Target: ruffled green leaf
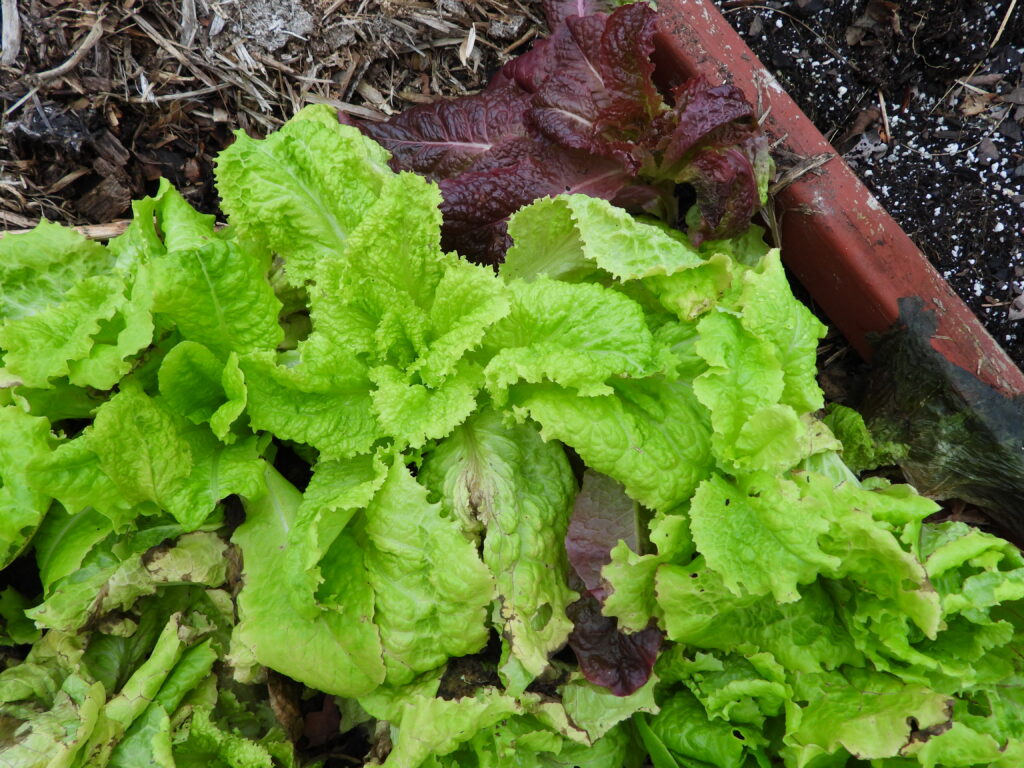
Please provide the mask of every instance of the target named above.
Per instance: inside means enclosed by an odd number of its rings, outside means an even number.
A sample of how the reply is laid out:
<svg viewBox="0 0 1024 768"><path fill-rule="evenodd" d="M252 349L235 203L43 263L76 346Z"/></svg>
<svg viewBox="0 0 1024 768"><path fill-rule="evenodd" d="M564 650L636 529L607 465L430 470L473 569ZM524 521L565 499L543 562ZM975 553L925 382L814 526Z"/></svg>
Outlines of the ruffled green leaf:
<svg viewBox="0 0 1024 768"><path fill-rule="evenodd" d="M800 488L791 481L765 475L749 479L740 486L719 475L713 475L696 490L690 509L691 529L697 549L704 555L708 566L719 574L726 587L736 595L772 595L780 604L799 600L798 586L814 581L820 572L836 570L841 564L840 559L823 551L817 540L829 529L829 521L809 505L800 505Z"/></svg>
<svg viewBox="0 0 1024 768"><path fill-rule="evenodd" d="M483 384L483 373L478 366L464 361L435 389L409 380L413 378L390 366L380 366L371 370L369 374L377 388L371 394L375 414L383 432L394 439L397 447L422 448L427 441L442 438L467 419L477 408L477 395Z"/></svg>
<svg viewBox="0 0 1024 768"><path fill-rule="evenodd" d="M0 320L14 320L38 314L50 307L61 303L68 292L85 279L110 272L114 265L114 257L101 245L86 238L73 229L43 219L31 232L7 236L0 240L0 285L4 286L0 298Z"/></svg>
<svg viewBox="0 0 1024 768"><path fill-rule="evenodd" d="M164 358L159 371L159 383L161 395L171 408L195 424L209 423L213 433L221 440L230 444L237 438L229 429L245 409L247 394L237 356L233 351L228 357L225 365L209 349L195 342L183 341L175 346Z"/></svg>
<svg viewBox="0 0 1024 768"><path fill-rule="evenodd" d="M318 690L344 696L360 696L382 683L385 673L378 631L373 622L373 592L362 574L361 550L348 538L330 554L335 569L325 577L325 590L346 593L344 610L314 610L311 616L298 615L292 606L297 601L309 602L304 580L298 577L285 545L295 525L302 495L279 474L267 467L265 493L245 501L246 521L233 532L232 541L242 550L244 586L237 599L239 621L231 640L233 664L243 670L256 664L267 666ZM330 569L330 563L321 566L321 570Z"/></svg>
<svg viewBox="0 0 1024 768"><path fill-rule="evenodd" d="M0 348L5 349L4 362L9 371L27 387L47 387L52 379L68 376L71 372L70 363L87 359L94 346L94 338L104 330L117 326L115 319L124 302L125 285L123 277L99 275L86 278L76 283L65 292L61 302L48 305L34 314L6 320L0 328Z"/></svg>
<svg viewBox="0 0 1024 768"><path fill-rule="evenodd" d="M613 290L594 284L564 284L544 277L529 283L518 281L509 285L513 305L509 315L494 325L487 337L483 351L490 360L485 369L488 390L501 402L508 387L520 381L531 383L552 382L574 389L584 396L609 395L613 392L607 381L611 376L641 377L665 369L667 361L648 328L640 306Z"/></svg>
<svg viewBox="0 0 1024 768"><path fill-rule="evenodd" d="M816 352L818 340L825 335L826 327L814 317L808 308L794 298L781 263L778 249L773 249L754 269L745 273L741 298L742 308L742 324L749 332L771 344L783 374L784 386L780 402L793 408L800 414L820 409L823 404L823 397L816 380Z"/></svg>
<svg viewBox="0 0 1024 768"><path fill-rule="evenodd" d="M438 445L425 461L420 474L421 482L441 497L442 508L461 525L464 532L483 539L482 558L495 580L496 596L491 616L503 639L503 654L499 669L512 689L521 690L548 666L548 656L565 644L572 625L564 611L577 597L567 586L567 565L564 540L576 484L561 446L543 442L533 425L505 426L499 413L483 410Z"/></svg>
<svg viewBox="0 0 1024 768"><path fill-rule="evenodd" d="M367 368L351 354L336 348L324 337L315 335L301 343L296 355L284 359L285 365L271 352L254 353L239 359L248 394L247 411L253 428L272 432L279 437L310 445L318 450L325 459L340 458L368 452L376 441L386 436L372 410L371 387Z"/></svg>
<svg viewBox="0 0 1024 768"><path fill-rule="evenodd" d="M648 682L632 694L622 697L613 695L608 689L595 685L580 677L575 677L561 687L562 701L566 711L573 723L585 730L592 740L596 741L606 734L617 724L629 718L636 712L655 714L660 710L655 700L655 689L659 681L657 675L652 675Z"/></svg>
<svg viewBox="0 0 1024 768"><path fill-rule="evenodd" d="M30 484L30 464L49 455L51 442L50 425L47 419L29 415L16 405L0 406L0 499L0 568L6 567L30 541L49 506L51 497L45 489L35 490Z"/></svg>
<svg viewBox="0 0 1024 768"><path fill-rule="evenodd" d="M611 592L605 599L602 609L604 615L617 618L619 629L630 632L639 632L647 627L651 618L662 619L662 612L656 600L655 582L658 569L662 564L672 562L685 562L696 552L690 533L688 516L678 511L657 517L650 523L650 541L657 546L657 554L636 554L621 540L611 551L611 562L602 568L602 578L611 586Z"/></svg>
<svg viewBox="0 0 1024 768"><path fill-rule="evenodd" d="M65 569L77 559L78 567L64 576L61 570L53 569L41 604L26 613L40 626L63 631L78 631L90 623L96 623L114 612L131 608L140 597L152 594L169 585L191 583L219 586L225 579L224 545L219 538L209 532L196 532L186 535L182 527L171 521L159 520L143 524L131 533L121 535L111 534L95 543L82 555L83 543L69 541L49 557ZM166 542L174 542L161 550L155 549Z"/></svg>
<svg viewBox="0 0 1024 768"><path fill-rule="evenodd" d="M699 265L703 261L684 235L652 220L643 221L602 199L575 194L539 200L515 213L509 220L509 233L514 241L499 271L507 279L520 278L531 280L542 275L568 282L584 279L599 268L621 281L638 279L653 275L667 275Z"/></svg>
<svg viewBox="0 0 1024 768"><path fill-rule="evenodd" d="M211 240L204 244L170 251L155 262L159 289L154 309L164 320L174 324L184 338L204 345L220 356L234 351L241 354L260 349L274 349L283 338L283 332L277 321L281 305L266 278L268 265L260 256L237 241Z"/></svg>
<svg viewBox="0 0 1024 768"><path fill-rule="evenodd" d="M541 425L543 438L559 440L575 449L588 466L621 482L631 497L654 510L669 510L686 501L712 468L710 450L711 436L706 413L687 384L657 377L637 380L614 380L610 382L614 395L583 397L551 385L530 386L520 385L513 390L512 403L519 413L527 415Z"/></svg>
<svg viewBox="0 0 1024 768"><path fill-rule="evenodd" d="M29 464L28 484L38 493L50 493L72 517L90 507L106 517L112 527L122 529L139 513L144 511L153 512L152 507L144 508L129 500L110 476L104 471L100 457L91 447L88 431L75 438L59 443L50 454L37 457Z"/></svg>
<svg viewBox="0 0 1024 768"><path fill-rule="evenodd" d="M263 243L286 259L286 274L293 285L300 285L314 277L316 262L342 254L352 232L379 196L386 180L394 175L387 165L388 154L375 143L361 135L355 128L340 125L326 107L316 107L297 116L264 140L255 140L238 131L236 141L217 157L216 174L218 189L230 223L243 235Z"/></svg>
<svg viewBox="0 0 1024 768"><path fill-rule="evenodd" d="M742 652L768 651L787 669L798 672L816 672L845 664L862 665L864 660L842 623L840 610L833 601L830 591L819 581L802 588L798 601L779 605L772 597L737 596L728 589L717 572L709 568L701 554L686 565L667 564L658 569L656 579L657 600L664 614L664 625L669 639L698 648Z"/></svg>
<svg viewBox="0 0 1024 768"><path fill-rule="evenodd" d="M455 518L442 515L442 505L427 502L427 490L410 475L401 460L395 460L380 491L366 509L358 537L363 541L367 578L376 595L374 620L380 630L388 682L397 686L411 681L417 674L442 665L448 658L477 652L487 643L486 609L493 597L494 584L491 575Z"/></svg>
<svg viewBox="0 0 1024 768"><path fill-rule="evenodd" d="M896 677L868 670L849 669L843 674L838 672L801 678L795 695L807 705L801 707L785 737L787 760L799 768L808 765L815 757L834 753L841 749L866 760L894 757L912 742L912 728L929 729L948 722L951 700L923 686L905 684Z"/></svg>

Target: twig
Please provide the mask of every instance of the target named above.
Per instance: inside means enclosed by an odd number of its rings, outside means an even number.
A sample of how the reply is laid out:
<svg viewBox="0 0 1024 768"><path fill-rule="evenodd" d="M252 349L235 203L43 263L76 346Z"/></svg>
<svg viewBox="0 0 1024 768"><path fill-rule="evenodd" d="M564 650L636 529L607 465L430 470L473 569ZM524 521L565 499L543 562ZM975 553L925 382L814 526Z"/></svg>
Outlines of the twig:
<svg viewBox="0 0 1024 768"><path fill-rule="evenodd" d="M990 51L996 46L1004 31L1010 18L1012 16L1017 0L1011 0L995 36L989 46Z"/></svg>
<svg viewBox="0 0 1024 768"><path fill-rule="evenodd" d="M187 48L191 46L198 30L198 24L195 4L195 0L182 0L181 5L180 40L180 44Z"/></svg>
<svg viewBox="0 0 1024 768"><path fill-rule="evenodd" d="M12 212L0 209L0 223L9 224L20 227L34 227L38 222L31 219Z"/></svg>
<svg viewBox="0 0 1024 768"><path fill-rule="evenodd" d="M882 137L883 143L888 144L890 141L892 136L890 128L885 99L882 90L879 88L878 93L881 114L883 121L884 137Z"/></svg>
<svg viewBox="0 0 1024 768"><path fill-rule="evenodd" d="M150 39L190 71L206 85L210 87L216 87L216 84L207 73L197 66L170 41L165 37L151 24L137 12L133 12L131 16L135 22Z"/></svg>
<svg viewBox="0 0 1024 768"><path fill-rule="evenodd" d="M20 51L21 39L21 27L17 4L17 0L2 0L2 36L0 44L2 51L0 55L0 65L11 66L16 59Z"/></svg>
<svg viewBox="0 0 1024 768"><path fill-rule="evenodd" d="M781 174L769 187L769 195L774 196L803 176L814 171L832 159L839 156L833 152L826 152L815 155L804 157L796 164Z"/></svg>
<svg viewBox="0 0 1024 768"><path fill-rule="evenodd" d="M104 16L98 15L88 33L79 46L67 60L55 68L27 76L35 82L39 83L63 76L75 68L98 41L102 37Z"/></svg>
<svg viewBox="0 0 1024 768"><path fill-rule="evenodd" d="M536 28L531 27L518 39L506 47L500 50L501 55L507 55L512 51L524 44L538 34Z"/></svg>
<svg viewBox="0 0 1024 768"><path fill-rule="evenodd" d="M377 110L325 97L310 93L305 96L306 103L324 104L344 112L355 115L359 117L376 121L383 121L387 119L387 115Z"/></svg>
<svg viewBox="0 0 1024 768"><path fill-rule="evenodd" d="M12 104L13 105L3 112L3 116L8 117L36 94L38 90L38 86L33 86L29 91Z"/></svg>
<svg viewBox="0 0 1024 768"><path fill-rule="evenodd" d="M107 240L122 234L130 224L131 220L126 219L122 220L116 220L105 224L77 226L73 228L89 240ZM33 226L26 229L0 231L0 238L10 235L23 234L32 231ZM36 224L30 220L24 219L25 224Z"/></svg>
<svg viewBox="0 0 1024 768"><path fill-rule="evenodd" d="M146 98L138 97L131 97L127 100L131 103L147 103L184 100L192 99L212 93L228 87L227 83L188 91L156 95L152 95Z"/></svg>

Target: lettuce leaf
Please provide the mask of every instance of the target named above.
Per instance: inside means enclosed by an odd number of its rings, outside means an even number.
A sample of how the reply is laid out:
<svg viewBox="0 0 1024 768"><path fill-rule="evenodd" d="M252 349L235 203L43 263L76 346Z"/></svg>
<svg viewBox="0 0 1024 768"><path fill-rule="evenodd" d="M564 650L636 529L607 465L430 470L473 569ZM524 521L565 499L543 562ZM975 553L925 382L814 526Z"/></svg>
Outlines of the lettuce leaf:
<svg viewBox="0 0 1024 768"><path fill-rule="evenodd" d="M640 379L614 379L608 382L613 394L585 397L550 384L520 385L513 390L511 402L517 414L529 417L540 424L544 439L556 439L572 447L590 467L614 478L623 484L630 496L653 510L669 510L687 500L712 467L710 452L711 432L706 413L686 383L658 377Z"/></svg>
<svg viewBox="0 0 1024 768"><path fill-rule="evenodd" d="M644 3L623 6L606 15L587 4L548 4L551 36L520 57L509 62L484 91L455 100L413 107L383 123L354 120L359 129L393 153L392 167L413 170L439 182L444 197L445 243L473 259L498 264L510 245L505 221L512 213L538 199L572 191L615 201L635 211L656 212L671 220L675 217L672 189L676 183L690 183L696 191L702 220L693 232L695 240L740 234L765 198L771 163L751 108L738 89L695 80L674 89L668 105L653 81L657 24L655 11Z"/></svg>
<svg viewBox="0 0 1024 768"><path fill-rule="evenodd" d="M218 156L215 171L222 204L230 222L243 236L264 243L286 259L285 275L292 284L300 285L313 278L316 263L344 251L350 233L379 196L381 187L392 175L386 165L387 153L350 127L339 125L327 107L309 107L265 140L254 140L239 131L235 142Z"/></svg>
<svg viewBox="0 0 1024 768"><path fill-rule="evenodd" d="M232 535L232 542L242 550L244 586L237 599L239 621L231 638L233 665L244 670L258 663L273 668L316 689L344 696L357 696L370 691L384 680L385 672L379 631L372 622L373 591L361 573L360 550L351 544L338 553L339 570L334 579L347 578L348 596L343 610L322 610L301 593L302 581L290 577L288 554L282 544L287 541L296 519L303 495L278 473L267 466L264 494L246 500L246 520ZM298 615L292 608L295 599L310 605L312 616Z"/></svg>
<svg viewBox="0 0 1024 768"><path fill-rule="evenodd" d="M455 519L442 515L442 505L427 502L427 491L417 482L399 460L395 460L382 487L366 509L356 537L363 542L367 581L376 593L374 619L380 631L387 683L402 685L418 674L440 666L449 657L475 653L486 644L485 610L491 601L494 587L491 575Z"/></svg>
<svg viewBox="0 0 1024 768"><path fill-rule="evenodd" d="M495 579L495 599L492 606L492 621L501 633L503 649L499 669L510 691L520 691L547 668L550 655L564 645L571 626L564 609L575 599L566 582L567 567L563 539L575 483L561 448L542 441L535 428L527 425L505 426L498 412L482 411L444 440L424 462L421 477L428 488L440 495L443 508L460 523L464 532L482 540L482 558Z"/></svg>

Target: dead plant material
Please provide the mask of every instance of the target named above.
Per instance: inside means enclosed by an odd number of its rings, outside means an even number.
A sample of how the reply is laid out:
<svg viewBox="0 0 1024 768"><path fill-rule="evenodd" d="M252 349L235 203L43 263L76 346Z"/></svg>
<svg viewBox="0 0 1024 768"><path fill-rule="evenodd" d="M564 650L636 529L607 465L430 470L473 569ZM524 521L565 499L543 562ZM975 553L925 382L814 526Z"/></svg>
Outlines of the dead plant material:
<svg viewBox="0 0 1024 768"><path fill-rule="evenodd" d="M0 35L0 66L11 66L19 54L21 43L21 27L17 4L17 0L3 0L0 4L0 12L2 12L2 35Z"/></svg>

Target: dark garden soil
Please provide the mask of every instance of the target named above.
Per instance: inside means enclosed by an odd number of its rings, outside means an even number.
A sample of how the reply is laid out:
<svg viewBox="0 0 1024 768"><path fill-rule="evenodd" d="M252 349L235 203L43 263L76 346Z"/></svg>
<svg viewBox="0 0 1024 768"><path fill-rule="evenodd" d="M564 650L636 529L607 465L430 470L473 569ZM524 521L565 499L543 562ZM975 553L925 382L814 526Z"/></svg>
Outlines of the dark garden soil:
<svg viewBox="0 0 1024 768"><path fill-rule="evenodd" d="M725 16L878 198L1018 364L1024 361L1024 266L1024 7L1013 0L786 0L716 0Z"/></svg>
<svg viewBox="0 0 1024 768"><path fill-rule="evenodd" d="M18 7L18 26L4 15L4 52L0 64L0 230L30 228L41 216L73 225L109 224L129 216L129 199L154 191L159 176L167 176L201 210L216 211L211 162L236 129L264 135L306 103L323 102L360 116L382 118L410 105L479 89L498 65L524 51L543 28L536 0L147 0L80 0L3 0L3 9ZM1014 301L1024 290L1024 7L1013 0L903 0L719 0L725 15L1016 360L1024 364L1024 298Z"/></svg>

